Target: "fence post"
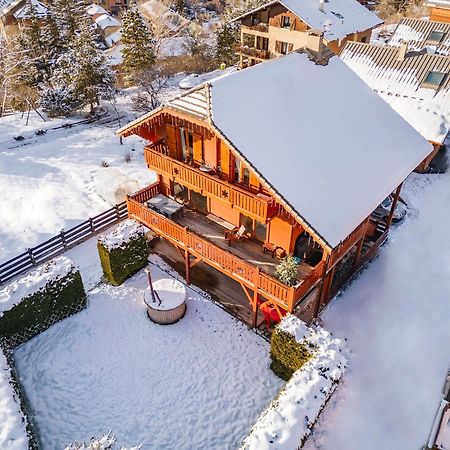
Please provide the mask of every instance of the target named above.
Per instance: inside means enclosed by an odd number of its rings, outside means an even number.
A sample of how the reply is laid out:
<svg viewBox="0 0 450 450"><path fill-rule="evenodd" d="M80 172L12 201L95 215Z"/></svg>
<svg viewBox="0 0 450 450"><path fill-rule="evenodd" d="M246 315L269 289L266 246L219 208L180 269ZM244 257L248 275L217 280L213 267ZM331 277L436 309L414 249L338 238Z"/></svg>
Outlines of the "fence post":
<svg viewBox="0 0 450 450"><path fill-rule="evenodd" d="M34 265L36 264L35 259L33 255L32 250L33 249L29 248L27 250L30 260L33 266Z"/></svg>
<svg viewBox="0 0 450 450"><path fill-rule="evenodd" d="M60 233L59 235L63 245L63 248L66 249L67 247L67 243L65 237L65 233L64 229L61 229Z"/></svg>
<svg viewBox="0 0 450 450"><path fill-rule="evenodd" d="M91 218L89 218L89 223L91 232L94 232L93 219Z"/></svg>
<svg viewBox="0 0 450 450"><path fill-rule="evenodd" d="M117 204L114 206L117 219L120 220L120 216L119 205Z"/></svg>

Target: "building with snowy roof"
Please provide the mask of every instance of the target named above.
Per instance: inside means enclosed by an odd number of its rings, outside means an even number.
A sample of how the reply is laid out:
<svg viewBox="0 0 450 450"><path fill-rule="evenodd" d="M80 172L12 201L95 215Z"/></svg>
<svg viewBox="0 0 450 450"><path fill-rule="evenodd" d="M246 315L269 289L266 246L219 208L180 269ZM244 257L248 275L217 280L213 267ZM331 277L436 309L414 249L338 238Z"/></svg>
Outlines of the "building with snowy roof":
<svg viewBox="0 0 450 450"><path fill-rule="evenodd" d="M430 54L434 54L450 56L450 23L432 21L410 18L403 18L398 24L387 44L391 46L400 46L407 42L409 51L425 51Z"/></svg>
<svg viewBox="0 0 450 450"><path fill-rule="evenodd" d="M420 134L434 145L435 150L420 168L425 169L430 160L443 144L449 134L450 126L450 57L436 54L428 54L426 47L420 51L410 51L407 43L397 46L382 46L370 44L348 43L341 54L341 59L399 114L417 130Z"/></svg>
<svg viewBox="0 0 450 450"><path fill-rule="evenodd" d="M428 0L424 3L430 8L430 20L434 21L445 22L450 23L450 0Z"/></svg>
<svg viewBox="0 0 450 450"><path fill-rule="evenodd" d="M118 130L120 136L138 135L147 140L145 158L148 168L159 173L159 182L128 198L129 214L183 251L189 281L190 265L201 261L240 283L252 305L255 323L258 309L262 302L269 302L282 311L295 311L308 322L362 263L376 253L378 247L386 239L402 182L433 150L432 146L377 95L336 56L319 65L305 49L205 83L167 102L160 107ZM276 259L290 253L297 257L298 275L294 283L286 285L275 277ZM183 216L171 216L155 207L155 197L160 201L167 197L185 204ZM371 213L392 193L394 198L391 213L383 218L375 218ZM367 121L366 111L370 111L371 121Z"/></svg>
<svg viewBox="0 0 450 450"><path fill-rule="evenodd" d="M32 7L38 19L38 23L42 26L44 25L47 14L47 8L44 3L37 0L31 0L28 4L27 0L0 0L0 33L6 38L17 35L24 26L27 26L30 18L30 7Z"/></svg>
<svg viewBox="0 0 450 450"><path fill-rule="evenodd" d="M263 5L233 20L241 22L241 42L237 51L241 59L241 67L248 66L302 48L311 39L310 35L323 35L324 42L331 51L338 54L347 41L354 41L369 42L373 28L381 24L382 20L355 0L275 0Z"/></svg>

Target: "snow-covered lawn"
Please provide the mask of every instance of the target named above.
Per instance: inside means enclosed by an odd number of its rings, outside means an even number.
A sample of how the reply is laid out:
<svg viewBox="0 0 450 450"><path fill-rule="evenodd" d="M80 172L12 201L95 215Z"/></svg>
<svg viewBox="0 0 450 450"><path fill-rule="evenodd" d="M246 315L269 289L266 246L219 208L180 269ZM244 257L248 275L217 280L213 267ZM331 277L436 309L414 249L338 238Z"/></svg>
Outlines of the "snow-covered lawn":
<svg viewBox="0 0 450 450"><path fill-rule="evenodd" d="M327 407L306 447L307 450L377 450L418 449L426 443L436 411L442 397L442 389L450 362L450 242L448 238L450 227L450 173L439 177L413 176L405 188L404 196L417 209L391 236L387 245L382 248L379 258L339 297L333 301L324 315L324 327L339 337L347 337L352 350L347 371L334 399ZM435 180L427 189L422 189L429 179Z"/></svg>
<svg viewBox="0 0 450 450"><path fill-rule="evenodd" d="M223 449L236 448L247 434L260 413L281 388L282 383L269 369L268 343L239 323L193 289L188 289L187 314L179 323L169 326L159 326L148 321L141 293L147 285L146 275L142 271L120 287L101 285L90 292L88 309L61 322L19 348L15 353L18 370L30 401L45 450L58 450L73 440L87 440L94 435L100 436L112 429L121 445L143 444L142 449ZM152 272L155 280L168 275L152 264ZM91 269L82 266L82 276ZM163 264L160 259L152 257L154 263Z"/></svg>

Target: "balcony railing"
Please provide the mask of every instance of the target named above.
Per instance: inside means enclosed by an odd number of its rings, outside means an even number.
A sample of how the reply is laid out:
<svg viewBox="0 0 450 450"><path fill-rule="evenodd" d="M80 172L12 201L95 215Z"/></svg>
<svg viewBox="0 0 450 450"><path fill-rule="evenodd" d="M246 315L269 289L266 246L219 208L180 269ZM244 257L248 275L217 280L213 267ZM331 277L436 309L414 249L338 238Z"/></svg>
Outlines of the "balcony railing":
<svg viewBox="0 0 450 450"><path fill-rule="evenodd" d="M166 145L161 141L153 145L145 148L145 159L148 167L153 170L161 174L168 176L171 180L199 193L226 202L244 214L250 216L263 223L277 212L277 205L275 201L269 197L259 196L222 180L216 176L201 172L200 170L166 155Z"/></svg>
<svg viewBox="0 0 450 450"><path fill-rule="evenodd" d="M263 272L256 266L244 260L230 252L219 247L207 239L197 234L185 227L149 209L143 203L159 192L159 185L156 183L129 197L127 201L129 216L142 223L164 238L193 255L252 290L256 290L261 296L275 303L285 310L292 311L302 298L316 285L320 282L323 274L323 262L319 263L309 275L295 287L286 286L271 276Z"/></svg>
<svg viewBox="0 0 450 450"><path fill-rule="evenodd" d="M252 47L249 47L245 45L240 45L236 47L235 52L246 56L262 60L270 59L270 51L268 50L257 49Z"/></svg>
<svg viewBox="0 0 450 450"><path fill-rule="evenodd" d="M260 24L250 25L241 25L241 27L244 32L249 31L255 31L263 33L268 33L269 31L269 24L265 23L258 23Z"/></svg>

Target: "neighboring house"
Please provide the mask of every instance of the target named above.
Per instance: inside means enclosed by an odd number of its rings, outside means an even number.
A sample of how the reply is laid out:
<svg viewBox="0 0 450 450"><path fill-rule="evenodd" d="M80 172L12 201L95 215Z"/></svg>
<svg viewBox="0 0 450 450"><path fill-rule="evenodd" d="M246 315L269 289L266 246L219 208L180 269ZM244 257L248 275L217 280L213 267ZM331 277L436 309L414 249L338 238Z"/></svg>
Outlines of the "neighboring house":
<svg viewBox="0 0 450 450"><path fill-rule="evenodd" d="M434 156L444 143L450 129L450 57L432 54L422 51L409 51L406 42L399 47L393 46L383 46L350 42L346 46L341 54L342 60L424 137L434 145L435 149L431 156L417 169L424 170Z"/></svg>
<svg viewBox="0 0 450 450"><path fill-rule="evenodd" d="M241 42L237 52L240 56L241 67L250 66L267 59L273 58L307 46L312 35L323 35L324 42L334 53L338 54L348 40L353 41L369 42L373 28L381 24L382 20L355 0L277 0L266 4L235 19L241 23Z"/></svg>
<svg viewBox="0 0 450 450"><path fill-rule="evenodd" d="M450 23L450 0L426 0L426 4L430 9L430 20L434 21Z"/></svg>
<svg viewBox="0 0 450 450"><path fill-rule="evenodd" d="M95 0L94 2L105 9L109 12L114 16L119 16L122 10L126 9L130 3L128 0Z"/></svg>
<svg viewBox="0 0 450 450"><path fill-rule="evenodd" d="M254 313L253 326L261 303L269 302L281 311L293 311L308 323L363 262L374 255L387 236L392 216L385 221L370 217L377 206L393 192L398 200L401 184L414 168L430 154L432 146L375 94L336 55L323 65L315 64L307 52L299 51L230 75L220 77L177 97L117 131L122 136L138 135L147 140L144 158L149 169L158 173L158 182L129 197L128 203L129 215L175 245L185 257L186 279L190 280L190 266L202 262L240 283L250 302ZM299 283L293 287L283 284L273 276L277 258L290 253L299 258ZM185 204L183 216L167 196Z"/></svg>
<svg viewBox="0 0 450 450"><path fill-rule="evenodd" d="M20 32L20 29L27 25L29 21L29 7L26 0L0 0L0 32L4 37L9 38L16 35ZM37 0L31 0L41 24L44 25L47 14L47 7L41 2Z"/></svg>
<svg viewBox="0 0 450 450"><path fill-rule="evenodd" d="M399 46L407 42L409 51L418 51L425 50L431 54L437 54L446 56L450 56L450 23L437 22L418 19L404 18L399 23L395 29L393 34L387 44L391 46Z"/></svg>
<svg viewBox="0 0 450 450"><path fill-rule="evenodd" d="M103 41L106 45L109 48L113 46L119 42L121 37L121 23L115 18L110 15L104 8L100 6L95 4L90 4L86 9L87 13L91 16L91 18L94 23L95 27Z"/></svg>

